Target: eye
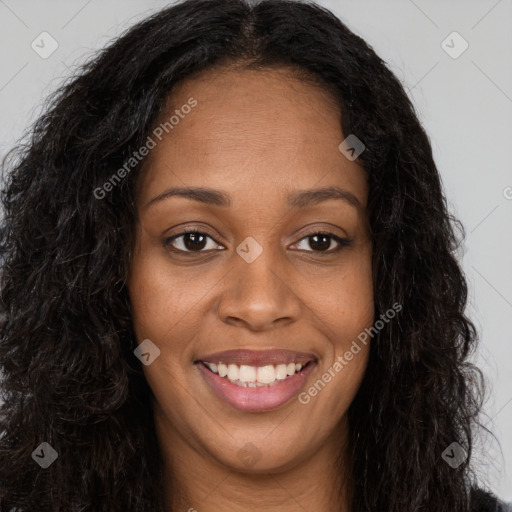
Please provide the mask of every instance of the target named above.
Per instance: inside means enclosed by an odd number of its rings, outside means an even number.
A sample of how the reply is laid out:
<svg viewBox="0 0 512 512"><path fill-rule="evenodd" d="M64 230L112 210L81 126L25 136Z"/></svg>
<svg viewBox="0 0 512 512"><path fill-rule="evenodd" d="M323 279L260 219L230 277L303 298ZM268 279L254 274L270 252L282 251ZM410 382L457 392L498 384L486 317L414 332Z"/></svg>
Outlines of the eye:
<svg viewBox="0 0 512 512"><path fill-rule="evenodd" d="M224 247L214 240L211 236L204 232L194 229L187 229L187 230L168 238L163 241L163 246L176 253L197 253ZM352 244L352 240L340 237L330 232L324 231L318 231L302 238L296 245L300 245L304 241L309 240L309 247L313 249L312 251L307 249L299 249L308 252L313 252L329 254L335 253ZM338 247L332 248L332 242L336 243ZM208 248L208 239L212 242Z"/></svg>
<svg viewBox="0 0 512 512"><path fill-rule="evenodd" d="M316 252L330 254L335 253L341 250L345 247L351 246L352 240L340 237L330 232L324 231L319 231L303 237L296 245L298 245L305 241L310 240L306 242L313 251L310 251L306 249L300 249L309 252ZM339 245L333 249L331 247L332 241Z"/></svg>
<svg viewBox="0 0 512 512"><path fill-rule="evenodd" d="M214 249L219 246L212 237L201 231L193 229L189 229L178 234L168 238L163 241L163 246L174 252L206 252L202 250L206 248L208 239L214 242L208 249ZM180 246L182 247L176 247L176 245Z"/></svg>

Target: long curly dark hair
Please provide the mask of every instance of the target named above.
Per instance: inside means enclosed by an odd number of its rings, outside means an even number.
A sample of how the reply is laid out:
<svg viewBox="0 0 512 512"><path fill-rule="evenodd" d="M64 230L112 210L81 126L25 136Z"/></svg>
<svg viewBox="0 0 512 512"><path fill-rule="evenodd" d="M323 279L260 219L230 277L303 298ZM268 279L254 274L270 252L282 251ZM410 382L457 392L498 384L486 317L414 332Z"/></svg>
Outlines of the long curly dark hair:
<svg viewBox="0 0 512 512"><path fill-rule="evenodd" d="M101 200L93 193L142 146L174 86L195 73L234 62L251 69L293 68L329 91L341 105L343 134L355 134L367 147L360 157L369 183L368 210L373 243L375 317L399 303L404 309L373 338L365 378L348 412L354 475L352 512L468 512L477 476L469 463L485 392L483 375L469 360L478 340L475 327L465 314L467 284L456 255L465 231L459 221L450 214L428 138L403 87L380 57L328 10L313 3L284 0L185 0L157 13L133 27L81 67L79 73L53 94L44 113L3 164L6 181L1 198L3 204L0 307L1 430L0 447L0 510L94 512L164 511L161 478L162 459L156 441L149 387L133 351L136 345L126 284L137 221L134 186L142 165L137 166ZM58 462L43 470L32 459L32 453L44 441L58 452ZM455 469L443 460L442 453L454 441L464 448L468 457Z"/></svg>

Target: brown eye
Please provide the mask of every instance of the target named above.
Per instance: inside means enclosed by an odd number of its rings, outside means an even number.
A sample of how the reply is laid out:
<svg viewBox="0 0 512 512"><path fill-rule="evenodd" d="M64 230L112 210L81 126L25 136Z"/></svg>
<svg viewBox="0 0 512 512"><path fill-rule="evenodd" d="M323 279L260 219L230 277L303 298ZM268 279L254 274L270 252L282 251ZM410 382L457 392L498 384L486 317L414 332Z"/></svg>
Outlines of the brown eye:
<svg viewBox="0 0 512 512"><path fill-rule="evenodd" d="M329 253L329 254L340 251L342 248L350 246L352 242L351 240L339 237L329 232L318 232L302 238L299 242L300 243L308 239L308 245L313 251L308 251L308 249L300 249L310 252ZM332 248L333 241L338 247Z"/></svg>
<svg viewBox="0 0 512 512"><path fill-rule="evenodd" d="M174 252L204 252L203 250L208 246L208 239L216 243L210 244L214 246L207 248L210 249L215 249L218 245L207 233L194 230L189 230L168 238L163 243L164 247L169 248Z"/></svg>
<svg viewBox="0 0 512 512"><path fill-rule="evenodd" d="M224 249L211 236L204 232L193 230L188 230L168 238L164 240L163 246L174 252L189 253L198 253L216 249ZM312 252L330 254L337 252L344 248L353 244L351 240L342 238L329 232L316 232L300 239L299 244L307 240L309 248L298 249L308 252ZM212 242L208 248L208 241ZM335 247L333 248L333 241Z"/></svg>

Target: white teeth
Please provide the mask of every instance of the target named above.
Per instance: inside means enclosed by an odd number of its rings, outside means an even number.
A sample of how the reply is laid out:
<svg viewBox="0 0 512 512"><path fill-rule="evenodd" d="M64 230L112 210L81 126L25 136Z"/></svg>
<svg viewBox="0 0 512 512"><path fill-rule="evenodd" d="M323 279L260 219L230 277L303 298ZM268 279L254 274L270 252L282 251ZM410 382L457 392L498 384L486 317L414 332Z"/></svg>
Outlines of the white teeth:
<svg viewBox="0 0 512 512"><path fill-rule="evenodd" d="M304 365L298 363L294 363L273 365L267 365L259 367L243 365L217 363L204 363L213 373L217 373L221 377L226 378L233 383L243 387L258 387L272 385L293 375L301 370Z"/></svg>
<svg viewBox="0 0 512 512"><path fill-rule="evenodd" d="M226 377L228 373L228 371L227 366L221 363L219 364L218 365L218 370L219 376L224 377Z"/></svg>
<svg viewBox="0 0 512 512"><path fill-rule="evenodd" d="M257 373L256 368L252 366L242 365L240 367L239 375L239 379L241 382L250 383L254 383L257 379ZM231 379L229 380L233 380L235 379Z"/></svg>
<svg viewBox="0 0 512 512"><path fill-rule="evenodd" d="M229 364L228 366L228 370L227 377L229 380L234 381L238 380L239 376L239 372L240 370L238 366L233 364Z"/></svg>
<svg viewBox="0 0 512 512"><path fill-rule="evenodd" d="M281 364L276 366L275 377L276 379L281 380L285 379L287 376L287 365L285 364Z"/></svg>
<svg viewBox="0 0 512 512"><path fill-rule="evenodd" d="M214 363L204 363L212 372L217 373L218 373L219 369L218 367L221 366Z"/></svg>
<svg viewBox="0 0 512 512"><path fill-rule="evenodd" d="M258 367L257 374L257 381L264 384L270 384L276 380L275 373L275 368L271 365L266 365L268 366Z"/></svg>

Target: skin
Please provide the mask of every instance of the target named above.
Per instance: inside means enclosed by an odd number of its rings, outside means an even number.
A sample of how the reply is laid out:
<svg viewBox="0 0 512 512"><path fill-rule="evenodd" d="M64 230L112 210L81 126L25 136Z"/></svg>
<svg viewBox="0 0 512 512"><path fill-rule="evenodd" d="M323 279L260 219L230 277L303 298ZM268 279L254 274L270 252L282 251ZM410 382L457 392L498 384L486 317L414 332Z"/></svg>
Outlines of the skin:
<svg viewBox="0 0 512 512"><path fill-rule="evenodd" d="M128 283L138 344L148 337L162 351L157 359L143 370L154 395L156 433L165 461L165 491L169 510L230 511L349 511L351 473L346 451L347 423L345 414L358 389L366 369L369 345L361 345L361 351L306 405L295 398L275 410L248 413L233 408L215 396L193 362L201 356L239 347L254 350L278 348L314 353L318 362L303 391L318 380L374 320L371 256L372 248L366 221L367 183L361 164L347 159L337 148L346 135L341 132L341 111L332 97L320 87L298 80L290 70L243 71L226 68L206 71L181 83L173 92L163 119L167 119L193 96L199 103L149 153L137 187L138 228ZM345 200L331 199L302 208L290 208L285 196L292 191L337 186L352 193L360 203L358 209ZM230 195L232 206L207 205L178 195L145 205L170 187L209 187ZM187 236L176 239L171 247L163 247L164 239L183 232L184 227L196 227L209 236L196 252ZM235 250L250 235L264 248L258 259L248 264ZM351 246L329 254L339 243L329 237L323 247L311 239L320 229L354 241ZM247 442L260 457L252 466L237 456ZM342 470L336 465L335 454L340 453Z"/></svg>

